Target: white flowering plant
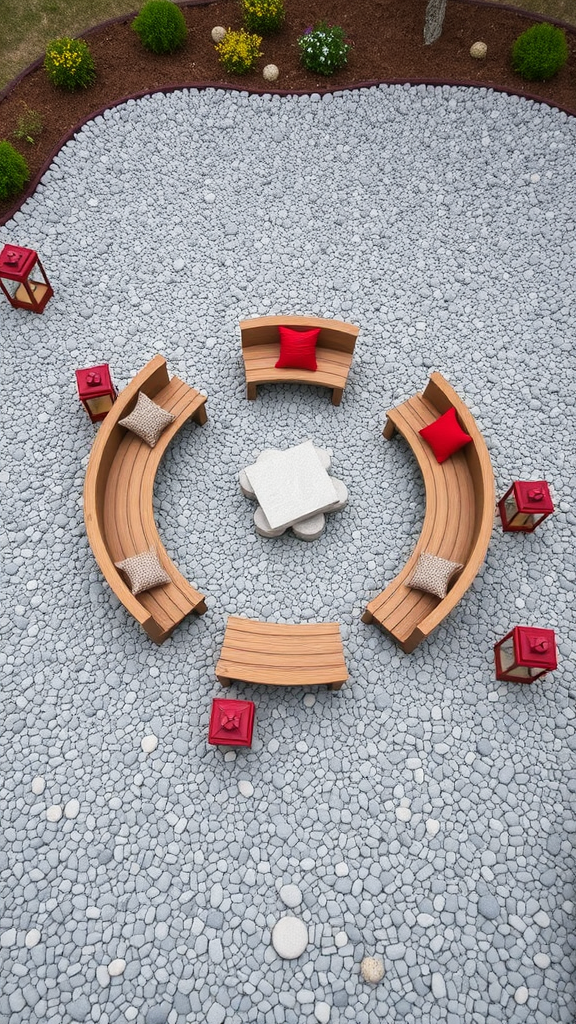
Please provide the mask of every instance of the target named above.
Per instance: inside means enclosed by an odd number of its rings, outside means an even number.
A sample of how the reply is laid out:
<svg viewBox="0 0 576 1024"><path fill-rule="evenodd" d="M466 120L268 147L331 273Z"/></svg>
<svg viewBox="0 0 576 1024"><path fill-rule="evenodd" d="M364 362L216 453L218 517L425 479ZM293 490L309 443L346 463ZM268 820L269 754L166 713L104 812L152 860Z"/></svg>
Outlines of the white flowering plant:
<svg viewBox="0 0 576 1024"><path fill-rule="evenodd" d="M346 43L343 29L338 26L328 26L326 22L321 22L313 28L308 28L298 40L301 62L305 68L316 73L328 76L346 66L350 45Z"/></svg>

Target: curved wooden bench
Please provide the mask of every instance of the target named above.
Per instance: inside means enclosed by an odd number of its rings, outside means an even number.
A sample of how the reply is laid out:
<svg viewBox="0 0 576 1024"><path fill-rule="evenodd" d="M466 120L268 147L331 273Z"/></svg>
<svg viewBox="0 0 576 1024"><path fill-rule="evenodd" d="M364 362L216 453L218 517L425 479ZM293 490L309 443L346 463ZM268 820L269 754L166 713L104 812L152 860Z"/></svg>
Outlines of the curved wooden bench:
<svg viewBox="0 0 576 1024"><path fill-rule="evenodd" d="M248 400L255 400L257 392L257 385L275 382L303 383L326 387L332 389L332 405L339 406L351 366L355 344L359 331L358 327L340 321L303 316L271 316L240 321L242 352L245 368ZM278 330L279 325L302 329L320 328L320 332L316 346L317 370L277 369L275 364L279 357L280 349Z"/></svg>
<svg viewBox="0 0 576 1024"><path fill-rule="evenodd" d="M161 644L190 612L201 614L206 611L204 597L187 582L170 559L159 537L153 514L153 491L156 471L168 444L185 422L193 418L199 425L206 422L205 397L176 377L169 379L164 357L157 355L141 370L120 394L101 425L93 445L87 468L84 491L84 515L88 539L97 562L106 580L125 608L142 626L152 640ZM177 417L162 434L155 447L151 448L136 435L120 426L118 421L132 411L140 391ZM155 546L160 562L170 577L171 583L134 596L114 563L145 550Z"/></svg>
<svg viewBox="0 0 576 1024"><path fill-rule="evenodd" d="M252 683L282 686L302 686L326 684L330 690L339 690L348 677L339 624L334 622L297 624L281 624L230 616L227 622L221 655L216 667L216 676L223 686L228 687L233 679Z"/></svg>
<svg viewBox="0 0 576 1024"><path fill-rule="evenodd" d="M367 623L375 621L395 638L406 652L411 652L444 618L460 600L472 583L485 557L493 526L495 502L494 477L488 450L471 413L440 373L433 373L424 391L388 412L383 435L390 440L396 430L403 435L417 458L425 482L426 508L422 532L410 558L402 570L382 593L369 602L362 618ZM464 564L464 568L443 599L405 586L422 551ZM443 463L438 465L431 448L417 432L451 407L455 408L460 425L474 440Z"/></svg>

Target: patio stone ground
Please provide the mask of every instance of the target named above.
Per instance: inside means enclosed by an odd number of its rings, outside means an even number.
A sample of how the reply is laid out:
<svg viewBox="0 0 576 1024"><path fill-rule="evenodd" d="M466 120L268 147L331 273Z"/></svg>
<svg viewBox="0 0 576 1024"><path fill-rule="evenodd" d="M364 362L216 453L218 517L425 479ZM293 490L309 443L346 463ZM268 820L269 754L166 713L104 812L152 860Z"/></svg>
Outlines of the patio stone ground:
<svg viewBox="0 0 576 1024"><path fill-rule="evenodd" d="M0 240L37 247L56 292L42 317L1 308L5 599L0 619L4 757L0 867L5 909L0 930L0 1024L137 1021L146 1024L298 1024L310 1022L488 1024L568 1024L574 1020L574 622L575 460L574 455L575 123L554 109L483 90L384 87L336 96L282 99L194 90L129 103L88 125L63 149L38 191L0 234ZM364 605L402 566L419 534L424 511L423 483L406 444L381 438L385 410L423 387L431 369L441 370L472 410L489 446L500 495L513 479L547 478L558 510L532 537L494 533L484 568L463 602L426 644L406 656L383 633L359 620ZM76 397L73 370L107 360L120 387L157 351L166 355L170 371L208 393L208 424L180 431L160 467L155 498L160 535L184 575L209 597L206 616L187 620L160 649L151 644L105 586L86 542L81 489L94 432ZM224 754L206 743L211 697L219 693L214 671L228 613L288 621L339 620L351 679L338 694L236 686L229 693L257 701L253 749ZM337 409L322 388L262 387L255 403L245 401L238 325L240 318L286 312L348 319L361 327L349 384ZM333 452L332 471L348 485L349 503L312 546L287 535L270 541L253 534L252 509L238 490L237 474L265 448L290 446L308 437ZM556 629L560 667L531 688L495 682L492 646L515 623ZM305 922L309 945L296 960L281 960L270 942L274 924L288 914ZM359 975L365 955L384 960L385 978L374 986Z"/></svg>

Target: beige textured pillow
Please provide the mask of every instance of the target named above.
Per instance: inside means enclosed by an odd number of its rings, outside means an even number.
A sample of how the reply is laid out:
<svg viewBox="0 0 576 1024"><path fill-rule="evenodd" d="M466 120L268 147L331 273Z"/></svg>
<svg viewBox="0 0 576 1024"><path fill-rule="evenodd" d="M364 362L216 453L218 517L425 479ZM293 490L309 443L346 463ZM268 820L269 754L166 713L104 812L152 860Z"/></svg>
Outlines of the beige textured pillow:
<svg viewBox="0 0 576 1024"><path fill-rule="evenodd" d="M463 564L444 559L438 556L425 552L420 555L414 571L407 583L409 587L431 593L441 599L446 596L448 585L453 575L463 569Z"/></svg>
<svg viewBox="0 0 576 1024"><path fill-rule="evenodd" d="M174 421L175 416L163 409L155 403L144 393L139 392L136 406L128 416L119 421L119 425L124 427L141 437L150 447L154 447L165 428Z"/></svg>
<svg viewBox="0 0 576 1024"><path fill-rule="evenodd" d="M114 564L126 574L133 596L153 588L171 582L170 578L161 565L154 547L146 551Z"/></svg>

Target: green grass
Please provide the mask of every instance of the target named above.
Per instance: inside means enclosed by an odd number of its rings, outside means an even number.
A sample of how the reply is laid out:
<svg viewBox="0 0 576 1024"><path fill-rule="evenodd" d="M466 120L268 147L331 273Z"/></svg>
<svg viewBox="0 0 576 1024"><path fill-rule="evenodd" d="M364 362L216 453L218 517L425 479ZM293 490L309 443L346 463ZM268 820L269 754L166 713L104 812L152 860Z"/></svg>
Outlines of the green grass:
<svg viewBox="0 0 576 1024"><path fill-rule="evenodd" d="M140 5L140 0L0 0L0 89L37 58L43 55L50 40L64 36L75 36L104 20L136 10Z"/></svg>
<svg viewBox="0 0 576 1024"><path fill-rule="evenodd" d="M141 0L0 0L0 89L37 58L43 55L49 40L66 35L75 36L104 20L138 9ZM527 11L535 12L576 25L576 0L522 0L513 4Z"/></svg>

